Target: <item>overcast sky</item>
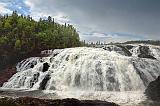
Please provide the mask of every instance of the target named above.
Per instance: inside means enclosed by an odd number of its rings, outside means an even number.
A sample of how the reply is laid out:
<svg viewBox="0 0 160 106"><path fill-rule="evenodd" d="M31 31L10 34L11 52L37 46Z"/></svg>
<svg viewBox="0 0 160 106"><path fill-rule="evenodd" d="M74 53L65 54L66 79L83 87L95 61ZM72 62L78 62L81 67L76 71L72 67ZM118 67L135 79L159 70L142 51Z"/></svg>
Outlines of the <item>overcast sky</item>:
<svg viewBox="0 0 160 106"><path fill-rule="evenodd" d="M73 24L76 28L80 35L81 40L94 41L101 41L112 42L132 40L142 40L149 39L160 40L160 0L0 0L0 14L13 13L10 11L17 10L21 14L30 15L37 20L41 17L46 17L49 15L55 18L57 22L62 24L67 23Z"/></svg>

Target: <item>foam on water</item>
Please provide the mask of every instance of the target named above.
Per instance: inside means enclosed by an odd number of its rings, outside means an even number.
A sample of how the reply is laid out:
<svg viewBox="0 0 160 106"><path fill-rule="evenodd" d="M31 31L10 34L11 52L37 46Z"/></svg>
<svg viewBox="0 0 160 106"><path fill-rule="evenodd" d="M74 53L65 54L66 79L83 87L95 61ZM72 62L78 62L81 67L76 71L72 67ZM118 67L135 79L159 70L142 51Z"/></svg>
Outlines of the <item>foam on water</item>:
<svg viewBox="0 0 160 106"><path fill-rule="evenodd" d="M39 57L33 57L25 60L17 64L17 73L5 83L3 84L3 88L16 89L26 89L35 90L40 88L41 84L47 76L49 77L45 86L46 92L51 91L56 92L59 96L66 97L73 97L81 99L95 99L106 100L121 103L126 102L129 100L134 102L136 98L136 102L143 97L144 97L143 92L149 83L157 78L160 74L160 48L150 45L149 47L151 54L157 59L140 58L138 57L139 53L139 45L133 45L133 47L130 51L132 54L132 56L125 56L122 49L116 46L112 46L112 49L108 50L109 49L95 48L83 47L73 48L69 48L61 50L54 50L51 56L41 58ZM43 72L44 63L48 63L50 67L47 71ZM139 97L137 92L141 91ZM106 47L111 47L110 45ZM131 92L136 92L132 94Z"/></svg>

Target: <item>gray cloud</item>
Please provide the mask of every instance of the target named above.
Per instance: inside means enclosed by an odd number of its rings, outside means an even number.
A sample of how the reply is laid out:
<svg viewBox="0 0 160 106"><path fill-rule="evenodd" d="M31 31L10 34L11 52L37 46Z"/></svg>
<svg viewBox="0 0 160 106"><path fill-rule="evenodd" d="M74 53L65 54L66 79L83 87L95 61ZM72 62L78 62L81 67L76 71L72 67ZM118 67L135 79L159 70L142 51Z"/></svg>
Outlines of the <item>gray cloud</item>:
<svg viewBox="0 0 160 106"><path fill-rule="evenodd" d="M142 39L160 39L160 8L159 3L160 5L160 0L26 0L27 5L29 5L31 10L31 14L38 18L40 16L46 15L50 15L56 17L59 21L63 23L67 21L74 24L78 31L80 31L80 35L81 39L92 40L94 41L99 40L104 40L104 38L102 37L94 36L95 32L98 33L105 33L106 39L106 41L113 41L111 40L119 41ZM110 38L107 37L108 33L109 34L113 35L113 33L117 33L117 36L114 36ZM68 16L64 20L63 16Z"/></svg>

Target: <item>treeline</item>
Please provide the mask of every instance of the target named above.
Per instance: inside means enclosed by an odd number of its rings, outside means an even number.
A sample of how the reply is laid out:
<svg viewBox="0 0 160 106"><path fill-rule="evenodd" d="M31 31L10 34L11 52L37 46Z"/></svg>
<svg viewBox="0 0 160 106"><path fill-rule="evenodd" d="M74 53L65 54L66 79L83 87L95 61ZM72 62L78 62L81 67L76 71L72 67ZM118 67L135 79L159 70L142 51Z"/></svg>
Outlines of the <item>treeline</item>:
<svg viewBox="0 0 160 106"><path fill-rule="evenodd" d="M158 45L160 46L160 40L140 40L136 41L128 41L123 43L126 44L130 44L141 43L145 44Z"/></svg>
<svg viewBox="0 0 160 106"><path fill-rule="evenodd" d="M0 15L0 60L1 58L0 65L0 70L8 64L12 64L20 60L21 59L37 54L42 50L47 49L65 48L79 46L81 45L81 43L79 39L79 35L76 31L76 30L73 26L68 24L63 25L57 24L51 16L48 16L48 19L44 19L40 18L39 21L37 21L33 20L31 16L17 15L19 14L15 11L10 15L3 15L5 16Z"/></svg>
<svg viewBox="0 0 160 106"><path fill-rule="evenodd" d="M143 40L131 41L127 41L122 43L118 42L113 43L113 42L108 43L104 42L99 42L101 41L87 43L84 41L86 40L82 41L82 43L84 46L93 47L100 45L115 45L128 44L147 44L160 46L160 40Z"/></svg>

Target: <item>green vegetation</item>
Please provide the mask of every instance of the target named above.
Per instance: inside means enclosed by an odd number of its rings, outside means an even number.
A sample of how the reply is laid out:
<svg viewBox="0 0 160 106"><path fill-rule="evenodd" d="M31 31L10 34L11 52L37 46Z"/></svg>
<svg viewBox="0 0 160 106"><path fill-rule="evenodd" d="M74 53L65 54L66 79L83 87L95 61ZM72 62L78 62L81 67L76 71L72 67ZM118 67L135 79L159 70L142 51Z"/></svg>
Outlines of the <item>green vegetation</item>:
<svg viewBox="0 0 160 106"><path fill-rule="evenodd" d="M0 70L8 64L14 64L18 61L27 57L32 56L39 53L41 50L48 49L64 48L80 46L82 44L79 40L79 35L76 30L73 26L68 24L62 25L59 24L54 22L54 18L53 18L49 16L48 19L44 20L41 17L38 22L34 20L28 15L29 16L18 15L16 11L13 11L12 15L7 15L1 16L0 14L0 60L1 58L0 65Z"/></svg>

